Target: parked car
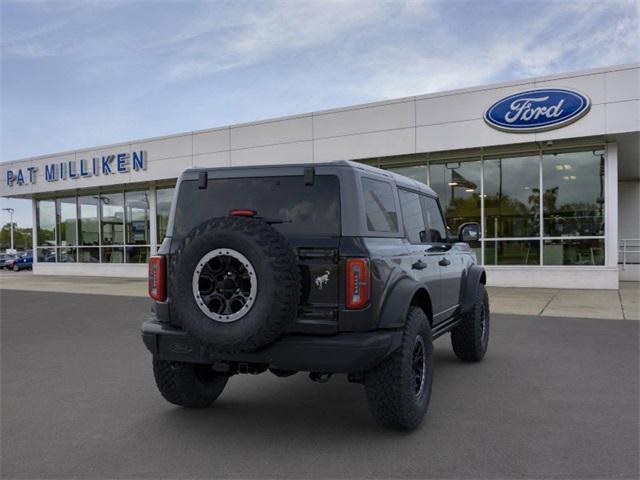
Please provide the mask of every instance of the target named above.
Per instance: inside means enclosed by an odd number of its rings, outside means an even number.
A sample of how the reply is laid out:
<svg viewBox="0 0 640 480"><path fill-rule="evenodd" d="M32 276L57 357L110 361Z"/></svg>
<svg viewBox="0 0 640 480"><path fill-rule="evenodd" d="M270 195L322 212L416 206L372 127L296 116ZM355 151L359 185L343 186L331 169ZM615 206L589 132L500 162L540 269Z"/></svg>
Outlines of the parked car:
<svg viewBox="0 0 640 480"><path fill-rule="evenodd" d="M326 382L332 374L347 373L349 381L363 384L372 416L383 426L407 430L417 428L427 411L431 395L434 361L432 341L450 331L453 350L460 360L472 362L482 361L489 343L489 303L485 287L486 275L467 242L479 240L480 225L473 223L462 224L455 238L450 238L435 191L412 179L361 164L343 161L314 165L284 165L186 170L180 177L171 211L170 229L157 254L149 262L149 289L155 317L142 325L143 341L153 356L153 371L158 388L166 400L179 406L201 408L210 406L222 392L229 378L235 374L271 372L282 378L305 370L313 381Z"/></svg>
<svg viewBox="0 0 640 480"><path fill-rule="evenodd" d="M0 254L0 269L3 269L7 268L7 262L9 262L12 267L13 261L13 259L16 257L12 254Z"/></svg>
<svg viewBox="0 0 640 480"><path fill-rule="evenodd" d="M17 256L14 260L12 264L11 269L15 272L22 270L31 270L33 266L33 258L32 254L27 252Z"/></svg>

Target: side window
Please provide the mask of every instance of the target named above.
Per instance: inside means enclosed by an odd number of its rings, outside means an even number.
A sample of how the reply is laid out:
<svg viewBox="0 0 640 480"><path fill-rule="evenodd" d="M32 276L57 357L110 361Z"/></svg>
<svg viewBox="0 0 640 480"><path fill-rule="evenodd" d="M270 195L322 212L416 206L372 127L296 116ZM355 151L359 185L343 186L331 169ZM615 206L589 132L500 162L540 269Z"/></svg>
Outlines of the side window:
<svg viewBox="0 0 640 480"><path fill-rule="evenodd" d="M398 232L398 223L392 186L388 183L367 178L362 178L362 185L364 196L366 218L368 231L377 232L384 232L393 233Z"/></svg>
<svg viewBox="0 0 640 480"><path fill-rule="evenodd" d="M426 196L421 196L424 215L428 231L427 237L429 242L439 243L447 241L446 229L440 209L436 199Z"/></svg>
<svg viewBox="0 0 640 480"><path fill-rule="evenodd" d="M426 240L425 218L423 214L420 198L418 194L401 189L398 189L402 216L408 240L412 243L424 243Z"/></svg>

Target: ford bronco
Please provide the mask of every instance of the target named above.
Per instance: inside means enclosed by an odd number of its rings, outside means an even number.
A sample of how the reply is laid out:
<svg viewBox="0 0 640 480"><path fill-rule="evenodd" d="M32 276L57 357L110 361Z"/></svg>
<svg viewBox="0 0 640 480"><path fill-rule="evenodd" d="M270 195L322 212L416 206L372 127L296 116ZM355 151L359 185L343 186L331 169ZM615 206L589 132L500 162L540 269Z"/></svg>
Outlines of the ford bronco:
<svg viewBox="0 0 640 480"><path fill-rule="evenodd" d="M327 381L332 374L347 374L350 381L363 384L371 414L383 426L407 430L416 428L426 414L431 394L434 363L432 341L450 331L454 353L463 361L477 362L486 354L489 336L489 304L485 288L486 276L468 242L478 240L481 231L476 223L461 224L455 238L449 235L436 194L429 187L410 178L354 162L342 161L319 164L187 169L180 177L173 198L167 236L149 263L149 293L153 300L153 317L142 325L142 339L153 356L153 370L158 388L166 400L180 406L202 408L210 406L222 392L229 378L235 374L271 372L279 377L307 371L313 381Z"/></svg>

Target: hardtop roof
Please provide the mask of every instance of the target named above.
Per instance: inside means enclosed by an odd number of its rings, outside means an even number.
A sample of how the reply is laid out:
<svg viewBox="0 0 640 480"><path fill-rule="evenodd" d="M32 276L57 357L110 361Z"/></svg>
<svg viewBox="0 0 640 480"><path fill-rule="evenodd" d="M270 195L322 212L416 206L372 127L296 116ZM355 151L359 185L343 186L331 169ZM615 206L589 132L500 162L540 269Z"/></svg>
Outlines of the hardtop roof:
<svg viewBox="0 0 640 480"><path fill-rule="evenodd" d="M393 180L397 186L417 190L432 196L437 196L436 192L427 185L414 179L388 170L384 170L370 165L350 160L338 160L329 162L313 163L277 164L236 166L216 167L200 167L196 166L188 168L184 173L191 172L199 172L206 171L215 175L215 172L226 173L234 171L241 172L249 172L253 170L258 170L262 171L266 170L289 169L315 167L329 167L348 168L355 169L379 176L383 176Z"/></svg>

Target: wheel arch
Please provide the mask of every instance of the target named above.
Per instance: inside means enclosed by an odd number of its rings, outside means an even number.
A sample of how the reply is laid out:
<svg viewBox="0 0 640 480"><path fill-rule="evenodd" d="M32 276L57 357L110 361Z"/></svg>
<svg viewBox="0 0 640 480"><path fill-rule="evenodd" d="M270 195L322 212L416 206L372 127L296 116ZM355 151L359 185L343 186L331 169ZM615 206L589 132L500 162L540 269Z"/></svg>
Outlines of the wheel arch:
<svg viewBox="0 0 640 480"><path fill-rule="evenodd" d="M405 277L396 284L389 294L382 308L381 317L379 324L379 328L399 328L404 326L407 314L411 306L418 306L423 310L429 319L431 325L433 321L433 316L431 296L427 288L411 279Z"/></svg>
<svg viewBox="0 0 640 480"><path fill-rule="evenodd" d="M472 265L469 269L465 278L460 301L461 308L460 309L461 313L466 313L473 307L477 293L478 286L481 284L486 286L486 272L484 268L477 265Z"/></svg>

